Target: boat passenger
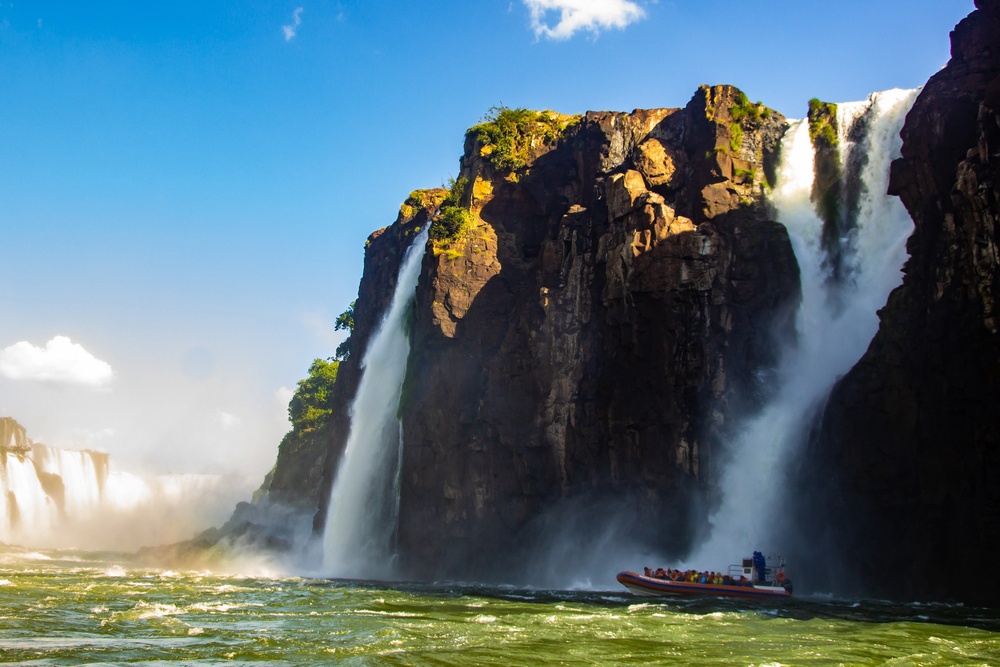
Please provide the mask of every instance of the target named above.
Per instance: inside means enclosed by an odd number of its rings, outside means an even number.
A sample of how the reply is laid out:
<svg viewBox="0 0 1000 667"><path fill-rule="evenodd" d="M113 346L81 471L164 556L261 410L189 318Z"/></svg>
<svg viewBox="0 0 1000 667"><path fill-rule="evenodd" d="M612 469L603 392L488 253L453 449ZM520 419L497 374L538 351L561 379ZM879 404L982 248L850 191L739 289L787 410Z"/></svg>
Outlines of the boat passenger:
<svg viewBox="0 0 1000 667"><path fill-rule="evenodd" d="M650 568L648 566L644 566L644 576L648 577L652 576L652 572Z"/></svg>
<svg viewBox="0 0 1000 667"><path fill-rule="evenodd" d="M752 556L753 568L755 576L754 579L759 582L764 582L765 576L766 561L764 555L758 551L754 551Z"/></svg>

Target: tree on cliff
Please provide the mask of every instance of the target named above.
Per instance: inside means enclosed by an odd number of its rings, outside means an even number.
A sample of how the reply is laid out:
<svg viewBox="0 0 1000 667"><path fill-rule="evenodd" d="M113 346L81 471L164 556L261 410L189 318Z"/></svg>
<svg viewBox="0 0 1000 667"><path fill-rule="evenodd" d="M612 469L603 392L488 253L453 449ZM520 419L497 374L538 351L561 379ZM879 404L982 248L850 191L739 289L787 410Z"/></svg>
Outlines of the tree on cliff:
<svg viewBox="0 0 1000 667"><path fill-rule="evenodd" d="M354 314L356 304L356 300L351 302L346 310L338 316L335 322L335 331L346 330L349 336L337 347L334 358L340 360L344 360L350 356L350 338L353 333L355 325Z"/></svg>
<svg viewBox="0 0 1000 667"><path fill-rule="evenodd" d="M289 418L296 431L310 430L323 424L332 411L333 387L336 381L340 362L335 359L324 360L316 358L309 369L309 376L298 382L298 387L289 403L288 410Z"/></svg>

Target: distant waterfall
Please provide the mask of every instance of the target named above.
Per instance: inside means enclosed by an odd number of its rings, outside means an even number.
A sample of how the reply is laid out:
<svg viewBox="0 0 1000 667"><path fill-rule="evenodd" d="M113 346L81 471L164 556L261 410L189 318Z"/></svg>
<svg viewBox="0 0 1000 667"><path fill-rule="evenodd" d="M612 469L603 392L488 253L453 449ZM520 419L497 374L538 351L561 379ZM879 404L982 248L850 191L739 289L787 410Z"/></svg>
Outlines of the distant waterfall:
<svg viewBox="0 0 1000 667"><path fill-rule="evenodd" d="M0 466L0 542L31 542L38 538L46 538L57 531L65 521L93 514L101 504L102 489L108 477L108 455L91 451L66 451L32 443L21 449L6 448Z"/></svg>
<svg viewBox="0 0 1000 667"><path fill-rule="evenodd" d="M15 422L7 417L0 429L0 542L35 548L72 548L126 550L185 539L223 519L244 492L235 483L218 475L184 474L145 476L110 469L108 454L89 450L66 450L31 442L24 434L24 429L16 424L16 440L1 428Z"/></svg>
<svg viewBox="0 0 1000 667"><path fill-rule="evenodd" d="M351 428L331 492L323 541L323 569L326 574L344 577L385 577L392 564L392 541L398 513L398 479L402 435L397 415L410 347L406 326L407 314L413 302L428 234L429 226L419 234L402 261L394 296L381 324L372 337L361 365L364 370L351 410Z"/></svg>
<svg viewBox="0 0 1000 667"><path fill-rule="evenodd" d="M833 279L822 246L822 223L809 196L814 176L814 157L807 120L793 122L783 139L782 158L773 199L780 220L788 229L801 272L802 300L796 323L798 342L786 351L780 363L776 396L760 413L743 425L742 434L728 449L732 457L719 483L724 495L721 507L710 519L711 537L688 560L693 567L721 567L754 550L780 551L783 545L774 543L783 515L781 503L787 463L794 458L805 436L806 425L839 376L848 371L863 354L878 327L877 310L885 305L889 292L902 282L900 270L906 258L905 243L914 225L899 199L886 195L890 161L899 156L901 127L918 91L892 90L873 94L867 101L837 105L838 141L844 174L842 185L845 231L838 241L846 270L839 282Z"/></svg>

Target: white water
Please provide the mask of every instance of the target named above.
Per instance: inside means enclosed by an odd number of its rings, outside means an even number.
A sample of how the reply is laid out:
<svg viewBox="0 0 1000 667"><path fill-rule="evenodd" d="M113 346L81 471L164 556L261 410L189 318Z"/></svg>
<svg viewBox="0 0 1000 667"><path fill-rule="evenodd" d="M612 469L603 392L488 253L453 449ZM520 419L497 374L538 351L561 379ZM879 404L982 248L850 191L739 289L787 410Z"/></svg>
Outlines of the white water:
<svg viewBox="0 0 1000 667"><path fill-rule="evenodd" d="M222 521L246 492L243 484L218 475L180 474L145 476L111 469L107 454L86 450L65 450L30 442L18 451L6 451L5 462L0 462L0 542L18 544L35 548L76 548L110 550L133 550L143 546L179 541Z"/></svg>
<svg viewBox="0 0 1000 667"><path fill-rule="evenodd" d="M351 429L331 492L323 541L323 570L326 575L344 577L386 577L392 566L392 541L398 513L397 481L401 436L397 414L410 346L405 326L407 313L414 299L429 227L421 232L404 256L392 302L382 322L372 338L361 365L364 371L351 411Z"/></svg>
<svg viewBox="0 0 1000 667"><path fill-rule="evenodd" d="M804 427L838 378L849 370L865 351L878 326L876 310L884 305L890 291L902 282L900 270L906 258L905 243L912 230L912 221L899 200L886 194L890 161L899 155L901 126L918 91L893 90L874 94L866 102L838 105L839 135L843 149L867 150L869 159L861 175L865 187L860 204L857 230L845 247L856 249L848 260L854 268L850 284L832 284L824 267L820 241L823 224L809 199L814 174L813 153L806 120L794 122L783 139L782 161L773 197L779 220L787 226L801 271L802 301L796 323L798 342L787 349L779 365L779 388L774 399L743 427L742 436L730 446L731 459L719 482L724 495L720 509L710 518L711 536L689 559L690 567L721 569L752 551L781 552L782 545L774 542L782 522L786 465L794 458L805 437ZM853 146L846 142L847 124L867 114L870 125L864 145ZM838 290L837 298L831 298L831 290Z"/></svg>

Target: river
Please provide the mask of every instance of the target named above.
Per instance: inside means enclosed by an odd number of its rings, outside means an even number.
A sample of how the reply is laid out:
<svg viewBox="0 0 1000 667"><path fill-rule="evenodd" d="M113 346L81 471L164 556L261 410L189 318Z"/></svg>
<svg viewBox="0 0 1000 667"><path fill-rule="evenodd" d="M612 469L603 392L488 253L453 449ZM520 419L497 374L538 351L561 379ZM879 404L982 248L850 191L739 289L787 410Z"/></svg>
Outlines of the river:
<svg viewBox="0 0 1000 667"><path fill-rule="evenodd" d="M152 664L525 665L993 665L1000 664L1000 611L941 604L896 604L874 601L799 600L782 603L711 600L637 599L622 590L602 592L546 591L458 584L422 585L310 579L272 575L243 576L143 568L132 555L81 551L33 551L4 546L0 551L0 662L29 665Z"/></svg>

